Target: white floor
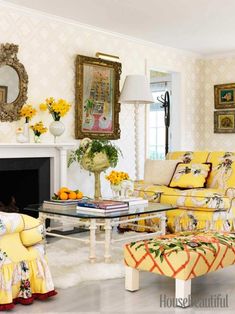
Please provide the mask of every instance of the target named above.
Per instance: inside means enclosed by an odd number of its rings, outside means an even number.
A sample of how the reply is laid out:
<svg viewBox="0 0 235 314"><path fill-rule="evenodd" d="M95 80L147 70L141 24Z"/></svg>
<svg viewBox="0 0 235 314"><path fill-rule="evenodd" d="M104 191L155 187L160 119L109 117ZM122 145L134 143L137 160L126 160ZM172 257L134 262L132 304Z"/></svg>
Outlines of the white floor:
<svg viewBox="0 0 235 314"><path fill-rule="evenodd" d="M63 290L58 290L58 295L45 302L35 301L33 305L27 306L17 305L14 310L14 313L62 313L107 314L117 314L126 313L131 314L142 313L146 314L169 313L182 313L186 314L201 313L207 314L208 313L220 314L225 313L235 313L235 267L230 267L208 275L203 277L197 278L192 281L192 293L194 297L201 298L209 297L212 295L222 294L223 297L228 293L229 308L210 309L204 308L190 308L185 309L173 308L160 308L160 294L170 297L174 297L174 280L172 279L149 273L142 273L140 278L141 288L139 291L132 293L124 290L124 279L116 279L97 282L84 282L75 287Z"/></svg>

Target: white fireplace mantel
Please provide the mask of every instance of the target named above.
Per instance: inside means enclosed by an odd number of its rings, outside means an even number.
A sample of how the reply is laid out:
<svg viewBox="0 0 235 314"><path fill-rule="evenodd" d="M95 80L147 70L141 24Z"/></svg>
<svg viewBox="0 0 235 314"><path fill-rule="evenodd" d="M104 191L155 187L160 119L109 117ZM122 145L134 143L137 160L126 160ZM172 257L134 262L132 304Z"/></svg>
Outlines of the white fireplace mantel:
<svg viewBox="0 0 235 314"><path fill-rule="evenodd" d="M50 158L51 182L50 183L51 191L51 195L56 191L57 191L59 187L67 185L67 152L75 147L75 143L21 143L0 143L0 163L1 159L14 158L41 158L46 157Z"/></svg>

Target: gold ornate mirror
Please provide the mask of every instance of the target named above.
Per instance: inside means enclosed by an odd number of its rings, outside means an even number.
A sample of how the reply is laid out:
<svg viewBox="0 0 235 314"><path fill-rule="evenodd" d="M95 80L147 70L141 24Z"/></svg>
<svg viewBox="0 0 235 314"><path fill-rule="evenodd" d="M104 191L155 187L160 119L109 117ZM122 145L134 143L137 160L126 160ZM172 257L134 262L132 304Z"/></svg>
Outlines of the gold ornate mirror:
<svg viewBox="0 0 235 314"><path fill-rule="evenodd" d="M7 43L0 45L0 121L15 121L20 119L20 110L23 105L27 99L28 76L23 65L19 61L17 57L18 45L17 45Z"/></svg>

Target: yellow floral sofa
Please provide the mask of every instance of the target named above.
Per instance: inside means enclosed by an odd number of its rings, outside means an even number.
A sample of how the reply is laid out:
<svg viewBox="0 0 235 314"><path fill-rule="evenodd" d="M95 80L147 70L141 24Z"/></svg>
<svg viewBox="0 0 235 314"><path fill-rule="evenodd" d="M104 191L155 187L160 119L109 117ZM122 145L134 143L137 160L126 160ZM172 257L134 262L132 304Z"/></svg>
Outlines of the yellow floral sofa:
<svg viewBox="0 0 235 314"><path fill-rule="evenodd" d="M29 216L15 213L10 213L0 212L0 311L8 310L14 307L15 303L28 304L32 303L34 299L40 299L42 300L56 294L47 262L45 257L44 244L42 243L43 237L43 226L40 221Z"/></svg>
<svg viewBox="0 0 235 314"><path fill-rule="evenodd" d="M168 153L166 160L179 160L186 164L196 164L211 163L211 170L206 181L206 186L202 188L184 189L172 188L168 186L149 184L143 181L136 182L135 189L139 195L152 201L175 205L179 209L167 212L167 226L171 232L183 230L208 228L209 227L217 229L232 230L234 227L235 203L234 205L235 187L235 152L201 152L180 151ZM145 231L145 227L142 227L145 221L141 221L136 229L139 231ZM153 225L153 221L149 221L149 225Z"/></svg>

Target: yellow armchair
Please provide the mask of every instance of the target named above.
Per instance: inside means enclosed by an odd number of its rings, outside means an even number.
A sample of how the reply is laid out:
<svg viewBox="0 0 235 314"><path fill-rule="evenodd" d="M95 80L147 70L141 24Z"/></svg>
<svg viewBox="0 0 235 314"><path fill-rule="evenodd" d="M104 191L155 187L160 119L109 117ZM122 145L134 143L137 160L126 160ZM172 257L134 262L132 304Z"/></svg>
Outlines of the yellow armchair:
<svg viewBox="0 0 235 314"><path fill-rule="evenodd" d="M43 240L43 226L38 219L33 218L29 216L15 213L8 213L0 212L0 310L7 310L13 308L15 303L28 304L32 303L34 299L44 299L56 294L45 255Z"/></svg>

